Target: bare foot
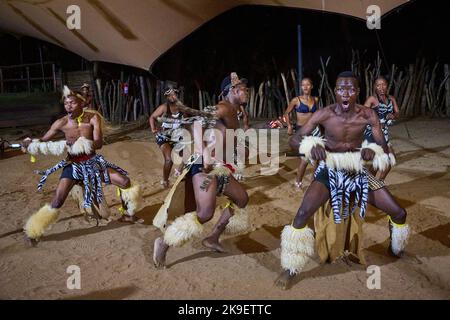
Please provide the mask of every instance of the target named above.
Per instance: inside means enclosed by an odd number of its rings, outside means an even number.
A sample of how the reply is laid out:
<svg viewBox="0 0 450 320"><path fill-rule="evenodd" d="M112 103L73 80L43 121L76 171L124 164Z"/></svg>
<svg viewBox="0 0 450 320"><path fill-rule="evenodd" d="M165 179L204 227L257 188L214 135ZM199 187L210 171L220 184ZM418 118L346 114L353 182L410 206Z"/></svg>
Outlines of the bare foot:
<svg viewBox="0 0 450 320"><path fill-rule="evenodd" d="M144 222L144 220L139 218L135 216L133 216L121 215L123 216L118 219L119 222L131 223L138 224L143 224Z"/></svg>
<svg viewBox="0 0 450 320"><path fill-rule="evenodd" d="M101 218L106 219L108 219L109 218L111 214L108 204L107 205L106 200L105 198L99 206L98 209L98 214Z"/></svg>
<svg viewBox="0 0 450 320"><path fill-rule="evenodd" d="M24 241L26 246L31 247L36 247L38 244L39 240L30 238L25 234L24 237Z"/></svg>
<svg viewBox="0 0 450 320"><path fill-rule="evenodd" d="M296 275L291 275L289 270L287 270L280 274L280 276L276 279L275 284L276 286L284 290L287 290L289 287L291 281L295 276Z"/></svg>
<svg viewBox="0 0 450 320"><path fill-rule="evenodd" d="M212 240L211 238L207 237L202 242L203 246L204 246L213 250L217 252L223 253L227 252L225 250L218 241Z"/></svg>
<svg viewBox="0 0 450 320"><path fill-rule="evenodd" d="M163 238L159 237L155 240L154 244L153 257L154 266L158 269L163 269L166 267L165 262L167 250L168 250L169 246L165 244Z"/></svg>
<svg viewBox="0 0 450 320"><path fill-rule="evenodd" d="M402 261L413 264L423 264L423 262L416 256L411 254L406 251L403 251L401 257Z"/></svg>
<svg viewBox="0 0 450 320"><path fill-rule="evenodd" d="M165 189L169 188L169 181L167 180L161 180L160 183L163 187Z"/></svg>
<svg viewBox="0 0 450 320"><path fill-rule="evenodd" d="M177 168L177 169L174 170L174 177L177 177L181 175L182 171L183 170L181 170Z"/></svg>

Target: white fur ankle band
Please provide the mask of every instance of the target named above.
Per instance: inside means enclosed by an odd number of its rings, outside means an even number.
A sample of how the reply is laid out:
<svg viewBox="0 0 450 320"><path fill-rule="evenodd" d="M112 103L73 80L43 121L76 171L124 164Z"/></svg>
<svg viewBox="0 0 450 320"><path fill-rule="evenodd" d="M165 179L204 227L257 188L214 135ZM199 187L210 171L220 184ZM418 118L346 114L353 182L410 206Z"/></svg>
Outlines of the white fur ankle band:
<svg viewBox="0 0 450 320"><path fill-rule="evenodd" d="M140 209L142 201L142 197L141 190L139 185L135 184L127 189L120 189L120 192L119 192L121 199L124 203L126 207L124 212L127 216L134 216L136 212L136 211Z"/></svg>
<svg viewBox="0 0 450 320"><path fill-rule="evenodd" d="M48 204L46 204L39 210L31 216L29 218L24 226L24 230L27 236L31 239L38 239L49 229L51 225L55 223L58 217L59 209L53 208Z"/></svg>
<svg viewBox="0 0 450 320"><path fill-rule="evenodd" d="M400 255L404 250L408 242L410 234L410 229L408 224L399 225L392 222L393 223L390 222L392 230L391 231L391 248L392 252L396 255Z"/></svg>
<svg viewBox="0 0 450 320"><path fill-rule="evenodd" d="M290 225L286 225L283 230L281 237L281 265L284 270L289 270L291 275L301 272L314 253L314 231L308 227L297 229Z"/></svg>
<svg viewBox="0 0 450 320"><path fill-rule="evenodd" d="M240 208L236 206L235 206L231 209L233 209L234 213L232 217L230 218L228 223L226 226L225 230L225 234L232 235L240 234L249 231L250 227L249 215L248 214L247 210L244 208Z"/></svg>
<svg viewBox="0 0 450 320"><path fill-rule="evenodd" d="M197 237L202 233L203 229L203 225L198 221L196 212L190 212L174 220L172 224L167 228L164 234L164 241L167 245L175 247L179 247L183 245L195 237Z"/></svg>

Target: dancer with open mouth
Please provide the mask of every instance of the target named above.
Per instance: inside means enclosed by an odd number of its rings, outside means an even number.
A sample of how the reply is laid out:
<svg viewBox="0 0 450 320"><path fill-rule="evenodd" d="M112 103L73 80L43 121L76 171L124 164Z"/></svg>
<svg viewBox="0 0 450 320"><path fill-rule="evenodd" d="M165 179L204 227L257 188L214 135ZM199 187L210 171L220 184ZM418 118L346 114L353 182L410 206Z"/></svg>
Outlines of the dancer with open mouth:
<svg viewBox="0 0 450 320"><path fill-rule="evenodd" d="M285 289L293 277L303 269L315 251L314 231L307 226L307 222L321 206L330 201L334 223L339 224L355 213L358 206L361 219L365 216L367 202L388 215L390 235L390 252L396 256L401 256L409 237L409 228L406 222L406 211L395 200L383 183L370 174L365 166L369 160L376 169L385 170L391 163L387 147L376 111L355 103L359 92L358 81L352 73L347 71L338 75L335 89L336 103L317 111L300 130L301 142L298 150L308 160L318 161L318 167L314 174L314 180L307 190L292 224L284 227L281 237L281 264L284 271L275 283ZM364 141L364 131L367 125L372 126L372 134L375 142L371 143ZM312 132L319 125L324 129L324 138L310 136Z"/></svg>

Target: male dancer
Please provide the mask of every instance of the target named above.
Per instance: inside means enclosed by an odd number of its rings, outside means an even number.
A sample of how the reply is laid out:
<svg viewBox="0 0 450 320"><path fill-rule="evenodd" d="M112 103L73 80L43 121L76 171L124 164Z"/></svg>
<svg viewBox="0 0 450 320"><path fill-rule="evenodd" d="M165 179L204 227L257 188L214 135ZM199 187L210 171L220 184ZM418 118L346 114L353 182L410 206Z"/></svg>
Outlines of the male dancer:
<svg viewBox="0 0 450 320"><path fill-rule="evenodd" d="M93 99L92 95L90 91L90 85L86 83L84 83L81 87L81 93L84 100L83 108L85 108L95 110L93 103Z"/></svg>
<svg viewBox="0 0 450 320"><path fill-rule="evenodd" d="M335 91L337 103L329 106L316 112L300 130L300 135L302 139L299 150L308 159L319 161L319 165L314 176L314 180L307 190L292 225L285 226L281 238L281 265L285 271L278 279L276 284L281 287L286 288L293 277L302 270L314 252L314 231L307 226L308 219L329 199L333 210L335 224L339 223L353 213L358 204L360 208L360 216L364 217L367 202L388 214L390 233L390 251L396 256L400 256L406 245L409 234L409 228L406 223L406 212L394 199L382 182L375 179L365 168L365 161L372 161L375 169L384 170L390 163L390 159L377 114L372 110L363 106L356 104L359 88L358 81L351 72L343 72L337 78ZM375 143L363 142L363 133L367 125L372 125L372 132ZM309 136L318 124L324 129L324 139L316 137Z"/></svg>
<svg viewBox="0 0 450 320"><path fill-rule="evenodd" d="M169 248L181 246L194 237L200 235L203 229L203 224L212 219L216 206L216 197L223 194L230 199L222 215L214 228L212 233L203 240L202 244L207 247L220 252L224 251L219 241L220 236L226 229L243 230L248 222L246 215L242 211L248 203L248 195L244 188L232 175L234 168L225 162L227 158L234 159L234 154L227 156L226 139L226 129L239 129L237 114L239 106L247 102L248 98L247 80L238 78L237 74L233 72L222 81L221 89L224 99L211 109L211 114L214 119L212 127L217 130L207 143L203 145L204 130L193 124L194 145L200 145L202 150L196 150L193 158L198 161L188 163L189 171L186 176L186 192L187 202L186 214L174 220L172 224L167 227L163 236L155 239L153 257L154 263L157 268L165 267L166 254ZM213 142L220 141L218 135L222 135L223 146ZM154 219L154 225L161 226ZM218 152L221 147L222 153ZM204 123L209 121L205 119Z"/></svg>
<svg viewBox="0 0 450 320"><path fill-rule="evenodd" d="M82 197L80 207L89 210L102 204L103 200L102 182L115 185L119 188L118 192L122 201L121 211L123 215L121 220L127 222L143 222L134 216L140 201L139 193L140 189L138 185L132 186L127 172L106 160L94 151L101 148L103 144L102 120L98 113L83 110L84 99L81 94L70 90L65 85L64 94L64 105L67 115L55 121L42 138L33 140L26 138L23 142L24 150L32 155L32 159L39 154L46 155L62 155L66 150L69 156L50 169L40 172L42 176L38 185L38 190L41 190L49 175L62 168L63 170L54 196L50 204L46 204L28 219L24 227L25 237L29 244L35 245L50 225L56 222L59 212L72 188L78 184L83 184L83 191L77 190L78 195ZM50 141L59 132L63 132L66 140L54 142Z"/></svg>

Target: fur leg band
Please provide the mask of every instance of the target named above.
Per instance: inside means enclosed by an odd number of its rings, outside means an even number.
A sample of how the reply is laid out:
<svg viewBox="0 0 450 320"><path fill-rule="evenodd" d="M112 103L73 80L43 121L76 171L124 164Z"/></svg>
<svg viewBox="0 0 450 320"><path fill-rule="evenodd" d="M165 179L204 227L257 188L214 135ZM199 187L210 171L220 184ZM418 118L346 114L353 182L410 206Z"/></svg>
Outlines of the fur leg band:
<svg viewBox="0 0 450 320"><path fill-rule="evenodd" d="M197 217L196 212L190 212L174 220L172 224L167 228L164 234L164 241L167 245L175 247L179 247L183 245L193 238L198 236L202 233L203 229L203 225L199 222Z"/></svg>
<svg viewBox="0 0 450 320"><path fill-rule="evenodd" d="M50 226L55 223L58 217L58 209L52 207L48 204L46 204L37 212L30 217L27 221L24 227L24 230L27 236L31 239L39 239Z"/></svg>
<svg viewBox="0 0 450 320"><path fill-rule="evenodd" d="M292 225L288 225L283 228L281 239L281 265L284 270L289 270L291 275L299 273L304 267L314 253L314 234L313 230L307 227L300 229L295 229Z"/></svg>

